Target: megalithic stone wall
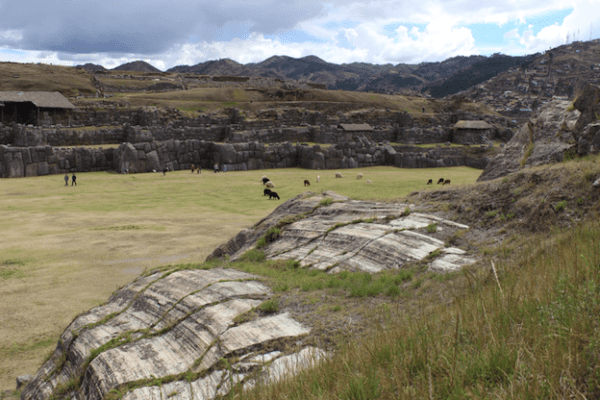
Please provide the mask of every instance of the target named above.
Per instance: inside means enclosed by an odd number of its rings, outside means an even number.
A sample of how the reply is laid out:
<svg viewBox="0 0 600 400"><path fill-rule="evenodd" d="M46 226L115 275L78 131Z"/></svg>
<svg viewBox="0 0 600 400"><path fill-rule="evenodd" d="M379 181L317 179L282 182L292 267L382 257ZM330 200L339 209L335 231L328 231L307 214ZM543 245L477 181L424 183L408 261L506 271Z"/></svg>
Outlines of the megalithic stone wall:
<svg viewBox="0 0 600 400"><path fill-rule="evenodd" d="M112 169L112 160L114 149L98 149L76 148L68 149L49 146L19 147L0 145L0 176L4 178L11 178L37 176L53 174L61 174L75 171L80 172L104 171Z"/></svg>
<svg viewBox="0 0 600 400"><path fill-rule="evenodd" d="M71 172L108 171L138 173L157 171L189 169L192 164L209 170L216 163L230 171L301 167L309 169L341 169L388 165L406 168L427 168L457 166L464 165L482 169L490 162L483 149L473 148L468 153L462 148L447 147L427 149L411 146L376 145L366 139L353 142L344 142L325 148L319 146L295 145L289 142L267 146L256 141L241 143L218 143L196 139L184 140L171 140L121 144L117 149L59 148L50 146L18 147L0 145L0 176L7 178L34 176Z"/></svg>

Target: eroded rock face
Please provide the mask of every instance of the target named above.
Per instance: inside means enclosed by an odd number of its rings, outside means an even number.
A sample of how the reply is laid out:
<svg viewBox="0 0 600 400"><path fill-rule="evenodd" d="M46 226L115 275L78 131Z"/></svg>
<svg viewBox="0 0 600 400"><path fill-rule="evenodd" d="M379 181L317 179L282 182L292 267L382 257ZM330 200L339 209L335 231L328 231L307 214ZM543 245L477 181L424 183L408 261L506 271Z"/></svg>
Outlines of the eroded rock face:
<svg viewBox="0 0 600 400"><path fill-rule="evenodd" d="M437 224L435 232L463 230L470 227L430 215L408 212L411 206L401 203L383 203L352 200L329 191L319 195L308 192L287 201L279 207L268 217L215 250L209 258L221 257L227 254L232 261L238 260L245 252L254 248L258 239L272 227L280 227L279 237L263 248L267 259L294 259L300 261L301 266L337 273L344 270L353 271L377 272L402 268L407 263L426 259L434 253L430 267L436 270L455 270L466 264L476 261L461 249L445 246L445 242L435 237L424 228ZM322 204L328 199L332 201L330 205Z"/></svg>
<svg viewBox="0 0 600 400"><path fill-rule="evenodd" d="M229 393L231 382L243 382L251 386L259 382L279 379L283 373L318 360L324 354L317 349L296 347L300 338L309 333L309 329L296 322L287 312L238 323L236 318L256 307L272 295L269 288L256 280L255 276L231 269L212 269L208 270L182 270L168 274L158 273L138 279L115 293L106 304L76 318L62 335L55 353L42 367L22 393L22 400L47 399L53 394L83 400L101 400L112 390L120 389L124 392L124 399L141 399L162 398L179 399L209 399ZM297 354L267 351L267 346L276 341L298 348ZM233 355L239 360L229 367L219 360ZM68 387L75 382L80 383L77 390ZM126 389L135 382L136 389Z"/></svg>
<svg viewBox="0 0 600 400"><path fill-rule="evenodd" d="M581 114L576 109L572 109L570 101L553 100L539 109L529 122L523 125L507 144L503 152L494 157L477 180L482 181L495 179L516 171L526 166L533 166L562 161L564 153L575 146L575 137L573 131ZM529 146L533 143L533 150L528 154Z"/></svg>

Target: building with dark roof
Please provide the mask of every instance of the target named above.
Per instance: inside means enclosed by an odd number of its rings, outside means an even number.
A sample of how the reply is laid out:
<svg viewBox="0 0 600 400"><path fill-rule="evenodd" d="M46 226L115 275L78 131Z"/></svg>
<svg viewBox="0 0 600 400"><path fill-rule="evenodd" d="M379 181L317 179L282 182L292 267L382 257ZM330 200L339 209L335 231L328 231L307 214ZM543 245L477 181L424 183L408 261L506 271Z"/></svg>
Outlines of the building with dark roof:
<svg viewBox="0 0 600 400"><path fill-rule="evenodd" d="M478 120L472 121L460 120L453 127L453 135L452 142L463 144L478 144L489 143L489 140L493 137L494 129L490 124L485 121L480 121Z"/></svg>
<svg viewBox="0 0 600 400"><path fill-rule="evenodd" d="M54 92L0 91L0 123L5 124L14 122L22 124L41 125L45 125L53 123L59 123L69 124L72 110L76 108L68 99L58 92Z"/></svg>

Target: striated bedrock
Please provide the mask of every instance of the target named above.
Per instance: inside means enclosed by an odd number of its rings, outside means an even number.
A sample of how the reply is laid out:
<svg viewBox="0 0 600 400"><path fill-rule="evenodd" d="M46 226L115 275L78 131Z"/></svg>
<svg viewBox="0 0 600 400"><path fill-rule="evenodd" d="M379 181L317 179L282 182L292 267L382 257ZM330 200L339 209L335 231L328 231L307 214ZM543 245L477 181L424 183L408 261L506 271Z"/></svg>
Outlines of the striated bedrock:
<svg viewBox="0 0 600 400"><path fill-rule="evenodd" d="M66 399L89 400L116 399L212 399L227 395L234 385L240 384L247 388L271 383L312 365L328 355L323 350L310 346L310 327L300 323L285 309L272 313L260 312L259 305L273 297L271 289L256 276L231 268L198 269L173 268L145 275L114 293L107 303L77 317L62 334L55 351L22 392L22 400ZM258 239L265 239L261 249L268 259L296 259L302 267L335 273L347 270L373 273L404 268L415 262L426 264L433 271L452 271L474 262L475 258L461 249L450 246L445 239L470 227L435 216L416 212L413 207L404 203L359 201L327 191L320 194L306 192L287 201L262 220L215 250L209 258L229 256L231 261L237 260L245 253L256 248Z"/></svg>
<svg viewBox="0 0 600 400"><path fill-rule="evenodd" d="M461 249L446 245L444 238L457 231L469 229L468 226L434 216L410 211L412 206L404 203L389 203L353 200L330 191L319 194L306 192L287 201L267 217L252 227L241 232L235 237L215 250L207 259L229 256L231 261L237 260L245 253L256 248L258 239L265 238L265 245L261 248L268 259L294 259L300 262L300 266L335 273L347 270L373 273L401 268L410 262L427 261L431 271L452 271L475 262L474 258ZM279 233L273 233L273 229L278 229Z"/></svg>
<svg viewBox="0 0 600 400"><path fill-rule="evenodd" d="M310 331L285 312L254 318L239 318L272 296L271 290L252 275L232 269L194 269L155 273L140 278L114 293L106 304L95 308L75 319L61 336L55 352L24 389L21 398L25 400L56 398L70 398L82 400L101 400L111 393L111 398L136 399L166 398L175 399L209 399L227 394L232 384L241 383L248 387L277 380L286 374L307 366L325 355L319 350L302 344L302 340Z"/></svg>

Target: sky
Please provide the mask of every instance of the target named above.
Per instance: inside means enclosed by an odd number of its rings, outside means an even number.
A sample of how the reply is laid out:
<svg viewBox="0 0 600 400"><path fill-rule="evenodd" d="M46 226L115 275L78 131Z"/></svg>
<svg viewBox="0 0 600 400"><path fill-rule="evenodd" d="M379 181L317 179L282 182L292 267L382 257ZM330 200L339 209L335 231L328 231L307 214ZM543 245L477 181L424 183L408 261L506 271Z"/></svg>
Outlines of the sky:
<svg viewBox="0 0 600 400"><path fill-rule="evenodd" d="M314 55L334 64L361 62L377 64L412 64L441 61L456 56L503 54L520 55L542 52L566 43L600 38L600 0L446 0L399 1L395 0L162 0L0 0L0 61L43 63L73 66L88 63L100 64L109 69L131 61L143 60L163 71L178 65L193 65L206 61L228 58L243 64L262 61L277 54L297 58Z"/></svg>

